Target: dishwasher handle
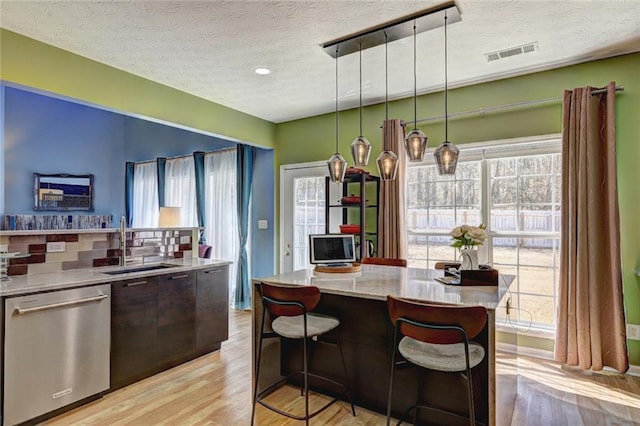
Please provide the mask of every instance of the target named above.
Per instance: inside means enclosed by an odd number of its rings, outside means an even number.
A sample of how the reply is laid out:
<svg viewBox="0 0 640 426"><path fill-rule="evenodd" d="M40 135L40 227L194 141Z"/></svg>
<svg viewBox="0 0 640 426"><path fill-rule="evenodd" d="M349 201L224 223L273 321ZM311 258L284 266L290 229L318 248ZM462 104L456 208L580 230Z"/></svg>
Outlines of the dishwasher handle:
<svg viewBox="0 0 640 426"><path fill-rule="evenodd" d="M39 306L30 308L16 308L14 312L18 315L22 315L35 312L76 305L100 301L109 297L103 294L101 294L96 296L80 299L62 302L46 305Z"/></svg>

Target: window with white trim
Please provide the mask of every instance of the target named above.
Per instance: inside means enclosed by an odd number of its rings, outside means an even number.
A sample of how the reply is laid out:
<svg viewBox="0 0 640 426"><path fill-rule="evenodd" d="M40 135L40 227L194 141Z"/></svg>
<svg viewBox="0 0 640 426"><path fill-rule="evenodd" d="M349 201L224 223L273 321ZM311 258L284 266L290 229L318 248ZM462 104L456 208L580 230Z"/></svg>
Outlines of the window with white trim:
<svg viewBox="0 0 640 426"><path fill-rule="evenodd" d="M326 229L325 220L326 199L325 193L326 185L324 176L318 177L313 176L309 177L295 178L294 183L294 248L293 246L294 259L293 270L296 270L309 267L309 234L324 234Z"/></svg>
<svg viewBox="0 0 640 426"><path fill-rule="evenodd" d="M509 321L541 329L555 330L555 312L559 266L561 163L560 135L550 135L523 139L459 145L460 155L455 176L440 176L431 158L421 163L409 163L407 170L407 220L408 262L410 266L433 268L436 262L457 260L459 253L452 247L449 232L456 226L463 224L476 225L487 224L488 241L479 249L480 262L491 264L502 273L513 274L517 277L510 288L511 304L514 308Z"/></svg>

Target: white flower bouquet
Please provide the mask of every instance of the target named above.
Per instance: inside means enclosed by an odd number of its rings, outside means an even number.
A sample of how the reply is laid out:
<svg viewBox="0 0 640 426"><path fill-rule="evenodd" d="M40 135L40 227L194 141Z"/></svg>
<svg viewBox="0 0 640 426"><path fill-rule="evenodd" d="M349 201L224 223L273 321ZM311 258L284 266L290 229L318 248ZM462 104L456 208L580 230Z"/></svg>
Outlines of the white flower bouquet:
<svg viewBox="0 0 640 426"><path fill-rule="evenodd" d="M483 244L487 238L486 231L486 225L482 224L478 226L472 226L464 224L453 229L450 233L453 241L451 245L453 247L461 249L470 249L475 246L479 246Z"/></svg>

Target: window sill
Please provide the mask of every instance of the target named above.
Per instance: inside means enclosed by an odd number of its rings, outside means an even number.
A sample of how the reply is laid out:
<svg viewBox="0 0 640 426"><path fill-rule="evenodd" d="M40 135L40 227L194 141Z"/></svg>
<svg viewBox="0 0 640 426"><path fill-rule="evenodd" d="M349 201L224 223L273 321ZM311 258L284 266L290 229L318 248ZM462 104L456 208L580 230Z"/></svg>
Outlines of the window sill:
<svg viewBox="0 0 640 426"><path fill-rule="evenodd" d="M541 338L551 340L555 340L555 331L547 329L531 327L528 328L524 326L518 325L512 325L507 322L501 322L502 319L497 319L496 324L496 332L510 334L515 334L523 336L528 336L536 338Z"/></svg>

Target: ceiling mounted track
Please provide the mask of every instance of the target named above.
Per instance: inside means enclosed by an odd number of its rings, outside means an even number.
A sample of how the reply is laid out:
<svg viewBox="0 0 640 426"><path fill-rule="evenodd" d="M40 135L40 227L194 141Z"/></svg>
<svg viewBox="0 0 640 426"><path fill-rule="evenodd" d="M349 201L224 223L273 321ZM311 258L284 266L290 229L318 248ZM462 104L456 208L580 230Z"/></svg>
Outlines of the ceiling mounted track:
<svg viewBox="0 0 640 426"><path fill-rule="evenodd" d="M413 35L415 21L416 33L420 33L444 26L444 14L447 13L448 25L462 20L460 12L454 1L450 1L427 9L422 10L370 28L321 44L322 49L333 58L340 57L363 50L397 40Z"/></svg>

